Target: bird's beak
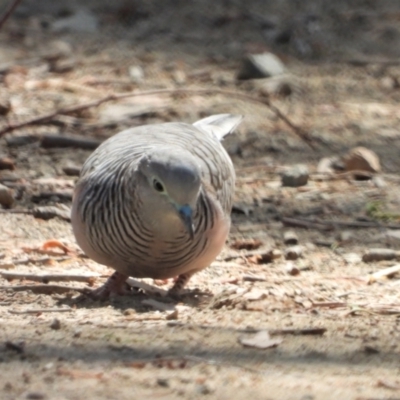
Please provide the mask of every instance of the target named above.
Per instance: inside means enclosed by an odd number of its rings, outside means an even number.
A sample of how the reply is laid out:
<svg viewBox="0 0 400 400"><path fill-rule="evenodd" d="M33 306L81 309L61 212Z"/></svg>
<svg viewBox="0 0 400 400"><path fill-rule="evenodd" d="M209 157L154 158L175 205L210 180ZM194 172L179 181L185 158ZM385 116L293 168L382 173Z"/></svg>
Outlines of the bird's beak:
<svg viewBox="0 0 400 400"><path fill-rule="evenodd" d="M192 208L188 205L184 205L178 209L179 215L185 228L189 235L191 240L193 240L194 236L194 228L192 218Z"/></svg>

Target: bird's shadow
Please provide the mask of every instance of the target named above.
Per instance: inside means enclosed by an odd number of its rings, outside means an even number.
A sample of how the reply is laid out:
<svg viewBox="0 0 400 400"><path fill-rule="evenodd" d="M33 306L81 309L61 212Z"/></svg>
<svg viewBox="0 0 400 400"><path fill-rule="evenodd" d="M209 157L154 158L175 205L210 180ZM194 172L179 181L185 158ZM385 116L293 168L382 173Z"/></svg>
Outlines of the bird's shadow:
<svg viewBox="0 0 400 400"><path fill-rule="evenodd" d="M156 292L149 292L139 289L131 288L128 294L124 295L112 296L104 300L93 299L90 295L90 292L86 293L82 293L75 297L67 296L58 300L58 305L67 305L72 308L82 308L93 309L109 307L110 306L121 311L132 309L139 313L144 313L153 310L158 310L145 302L145 300L155 300L156 302L165 304L166 306L170 305L172 307L178 304L183 304L190 307L196 308L203 307L208 304L213 296L212 292L205 292L197 289L191 290L187 290L178 297L173 297L168 295L164 296Z"/></svg>

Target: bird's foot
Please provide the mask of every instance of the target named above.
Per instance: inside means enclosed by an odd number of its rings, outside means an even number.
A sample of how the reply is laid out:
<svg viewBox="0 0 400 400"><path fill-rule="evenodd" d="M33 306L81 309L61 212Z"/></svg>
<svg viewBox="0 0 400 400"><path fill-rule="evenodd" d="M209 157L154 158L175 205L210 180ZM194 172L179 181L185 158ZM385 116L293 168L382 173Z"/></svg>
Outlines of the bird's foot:
<svg viewBox="0 0 400 400"><path fill-rule="evenodd" d="M185 273L187 274L182 274L177 277L172 288L168 290L168 296L175 300L181 300L183 292L182 294L183 289L190 279L193 274L194 273Z"/></svg>
<svg viewBox="0 0 400 400"><path fill-rule="evenodd" d="M116 296L126 295L130 293L126 285L126 281L128 276L121 274L118 272L114 272L101 287L97 288L98 289L91 290L86 293L89 297L95 300L99 300L104 301L111 297Z"/></svg>

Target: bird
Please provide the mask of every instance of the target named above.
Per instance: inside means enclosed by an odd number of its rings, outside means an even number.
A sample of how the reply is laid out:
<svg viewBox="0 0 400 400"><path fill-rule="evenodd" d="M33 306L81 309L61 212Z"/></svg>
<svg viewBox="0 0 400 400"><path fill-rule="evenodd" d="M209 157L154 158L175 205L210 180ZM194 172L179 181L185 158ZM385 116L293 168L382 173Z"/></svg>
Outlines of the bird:
<svg viewBox="0 0 400 400"><path fill-rule="evenodd" d="M221 251L227 239L230 228L230 215L234 196L235 172L233 164L221 141L228 134L234 131L244 118L240 115L228 114L217 114L202 119L194 123L172 122L139 126L124 130L107 139L85 160L74 190L71 217L72 228L78 245L89 258L100 264L106 265L115 271L102 286L90 292L95 299L105 299L112 295L126 293L126 281L128 277L162 279L176 278L168 294L179 297L191 277L211 264Z"/></svg>

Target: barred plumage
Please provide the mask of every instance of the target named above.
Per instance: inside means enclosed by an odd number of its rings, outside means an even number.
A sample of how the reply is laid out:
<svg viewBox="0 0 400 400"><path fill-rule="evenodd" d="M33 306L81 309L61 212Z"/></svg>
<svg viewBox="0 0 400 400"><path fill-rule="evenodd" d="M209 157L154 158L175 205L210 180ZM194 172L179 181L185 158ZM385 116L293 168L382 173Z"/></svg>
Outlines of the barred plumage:
<svg viewBox="0 0 400 400"><path fill-rule="evenodd" d="M106 295L118 288L128 276L157 278L162 279L180 275L172 290L178 292L194 273L208 266L221 250L229 231L231 206L233 198L235 175L232 162L220 143L221 139L240 123L242 117L223 114L201 120L192 125L181 123L169 123L132 128L119 133L106 141L90 156L84 165L74 195L72 218L73 229L78 243L89 257L116 270L118 286L109 281L97 294Z"/></svg>

